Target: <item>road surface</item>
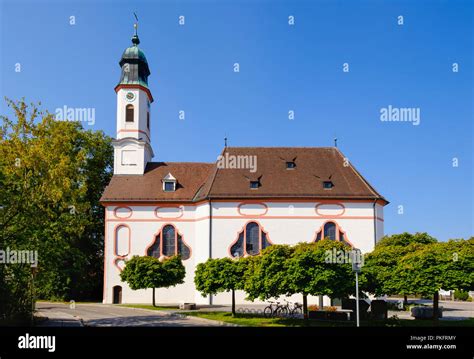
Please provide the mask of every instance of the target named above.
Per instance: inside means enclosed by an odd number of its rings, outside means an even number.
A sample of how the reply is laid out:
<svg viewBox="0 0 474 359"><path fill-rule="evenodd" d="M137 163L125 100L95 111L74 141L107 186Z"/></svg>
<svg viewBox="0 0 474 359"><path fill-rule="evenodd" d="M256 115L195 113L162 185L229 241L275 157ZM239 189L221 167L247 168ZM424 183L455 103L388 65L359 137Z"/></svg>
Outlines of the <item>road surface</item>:
<svg viewBox="0 0 474 359"><path fill-rule="evenodd" d="M72 306L68 304L61 303L37 302L36 307L38 316L48 318L48 320L43 320L39 326L60 327L88 326L97 327L149 326L153 327L157 326L190 327L195 327L223 326L224 324L219 322L193 317L189 317L176 313L132 308L103 304L76 304Z"/></svg>

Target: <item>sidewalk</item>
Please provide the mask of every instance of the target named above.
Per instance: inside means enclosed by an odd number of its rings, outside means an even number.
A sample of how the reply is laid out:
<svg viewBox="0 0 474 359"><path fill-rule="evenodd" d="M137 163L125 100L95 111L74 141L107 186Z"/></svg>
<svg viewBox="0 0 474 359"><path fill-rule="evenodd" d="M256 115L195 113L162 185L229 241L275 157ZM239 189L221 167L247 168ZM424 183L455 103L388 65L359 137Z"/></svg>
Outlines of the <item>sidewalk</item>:
<svg viewBox="0 0 474 359"><path fill-rule="evenodd" d="M66 313L45 309L40 309L42 310L35 313L35 317L38 321L37 327L83 327L82 319L76 316Z"/></svg>

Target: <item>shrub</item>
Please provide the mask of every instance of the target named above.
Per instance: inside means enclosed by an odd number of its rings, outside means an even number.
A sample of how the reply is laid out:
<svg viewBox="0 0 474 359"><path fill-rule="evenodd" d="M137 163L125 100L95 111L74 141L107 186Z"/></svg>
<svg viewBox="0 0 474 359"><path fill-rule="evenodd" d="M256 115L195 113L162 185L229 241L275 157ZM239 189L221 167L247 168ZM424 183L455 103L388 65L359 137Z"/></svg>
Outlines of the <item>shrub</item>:
<svg viewBox="0 0 474 359"><path fill-rule="evenodd" d="M308 305L308 310L311 311L319 311L320 309L321 308L317 305L310 305L309 307Z"/></svg>
<svg viewBox="0 0 474 359"><path fill-rule="evenodd" d="M29 266L22 264L15 264L11 265L0 265L0 326L7 325L11 323L18 325L20 323L27 324L31 317L33 300L32 294L31 268Z"/></svg>
<svg viewBox="0 0 474 359"><path fill-rule="evenodd" d="M455 290L454 293L454 299L457 300L464 301L468 301L469 297L469 293L466 291L459 290Z"/></svg>

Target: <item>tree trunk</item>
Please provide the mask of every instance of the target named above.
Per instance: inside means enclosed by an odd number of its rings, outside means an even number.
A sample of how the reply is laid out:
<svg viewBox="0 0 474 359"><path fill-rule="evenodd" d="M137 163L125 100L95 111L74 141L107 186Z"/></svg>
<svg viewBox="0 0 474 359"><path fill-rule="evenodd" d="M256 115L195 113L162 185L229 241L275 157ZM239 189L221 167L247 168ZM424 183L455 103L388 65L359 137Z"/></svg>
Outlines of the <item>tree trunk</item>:
<svg viewBox="0 0 474 359"><path fill-rule="evenodd" d="M232 316L235 316L236 312L235 307L235 291L236 290L232 289Z"/></svg>
<svg viewBox="0 0 474 359"><path fill-rule="evenodd" d="M407 295L404 295L403 303L404 309L407 305L408 307L408 300Z"/></svg>
<svg viewBox="0 0 474 359"><path fill-rule="evenodd" d="M307 299L307 295L305 294L303 294L303 309L304 319L308 319L308 310Z"/></svg>
<svg viewBox="0 0 474 359"><path fill-rule="evenodd" d="M434 294L433 299L433 320L438 320L438 316L439 302L439 293L437 290Z"/></svg>
<svg viewBox="0 0 474 359"><path fill-rule="evenodd" d="M155 288L153 288L152 295L153 293L152 297L153 307L156 307L155 298Z"/></svg>

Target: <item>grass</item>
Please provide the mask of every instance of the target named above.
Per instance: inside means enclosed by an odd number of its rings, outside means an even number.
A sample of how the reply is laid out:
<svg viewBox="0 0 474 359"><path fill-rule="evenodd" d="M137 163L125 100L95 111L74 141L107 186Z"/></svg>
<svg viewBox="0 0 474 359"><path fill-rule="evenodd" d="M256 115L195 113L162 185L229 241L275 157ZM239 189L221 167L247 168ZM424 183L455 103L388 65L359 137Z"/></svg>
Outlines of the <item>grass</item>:
<svg viewBox="0 0 474 359"><path fill-rule="evenodd" d="M311 320L305 321L301 319L271 318L267 318L260 316L256 316L252 314L242 313L237 313L234 318L230 312L222 312L218 311L212 312L197 311L195 312L184 312L181 314L192 316L229 323L243 326L256 327L292 327L311 326L334 327L344 327L353 326L353 324L349 322L339 322L319 321Z"/></svg>
<svg viewBox="0 0 474 359"><path fill-rule="evenodd" d="M272 318L265 318L261 316L256 316L252 314L239 313L233 318L230 312L209 312L198 311L194 312L182 312L182 314L244 326L255 327L352 327L356 325L351 322L344 322L313 320L294 319ZM421 320L393 319L373 321L361 321L361 326L368 327L474 327L474 317L469 319L457 321L451 321L441 320L436 323L430 320Z"/></svg>
<svg viewBox="0 0 474 359"><path fill-rule="evenodd" d="M153 305L149 305L133 304L122 304L118 306L124 307L137 308L141 309L156 310L164 311L168 310L178 310L178 307L176 306L158 306L154 307Z"/></svg>

